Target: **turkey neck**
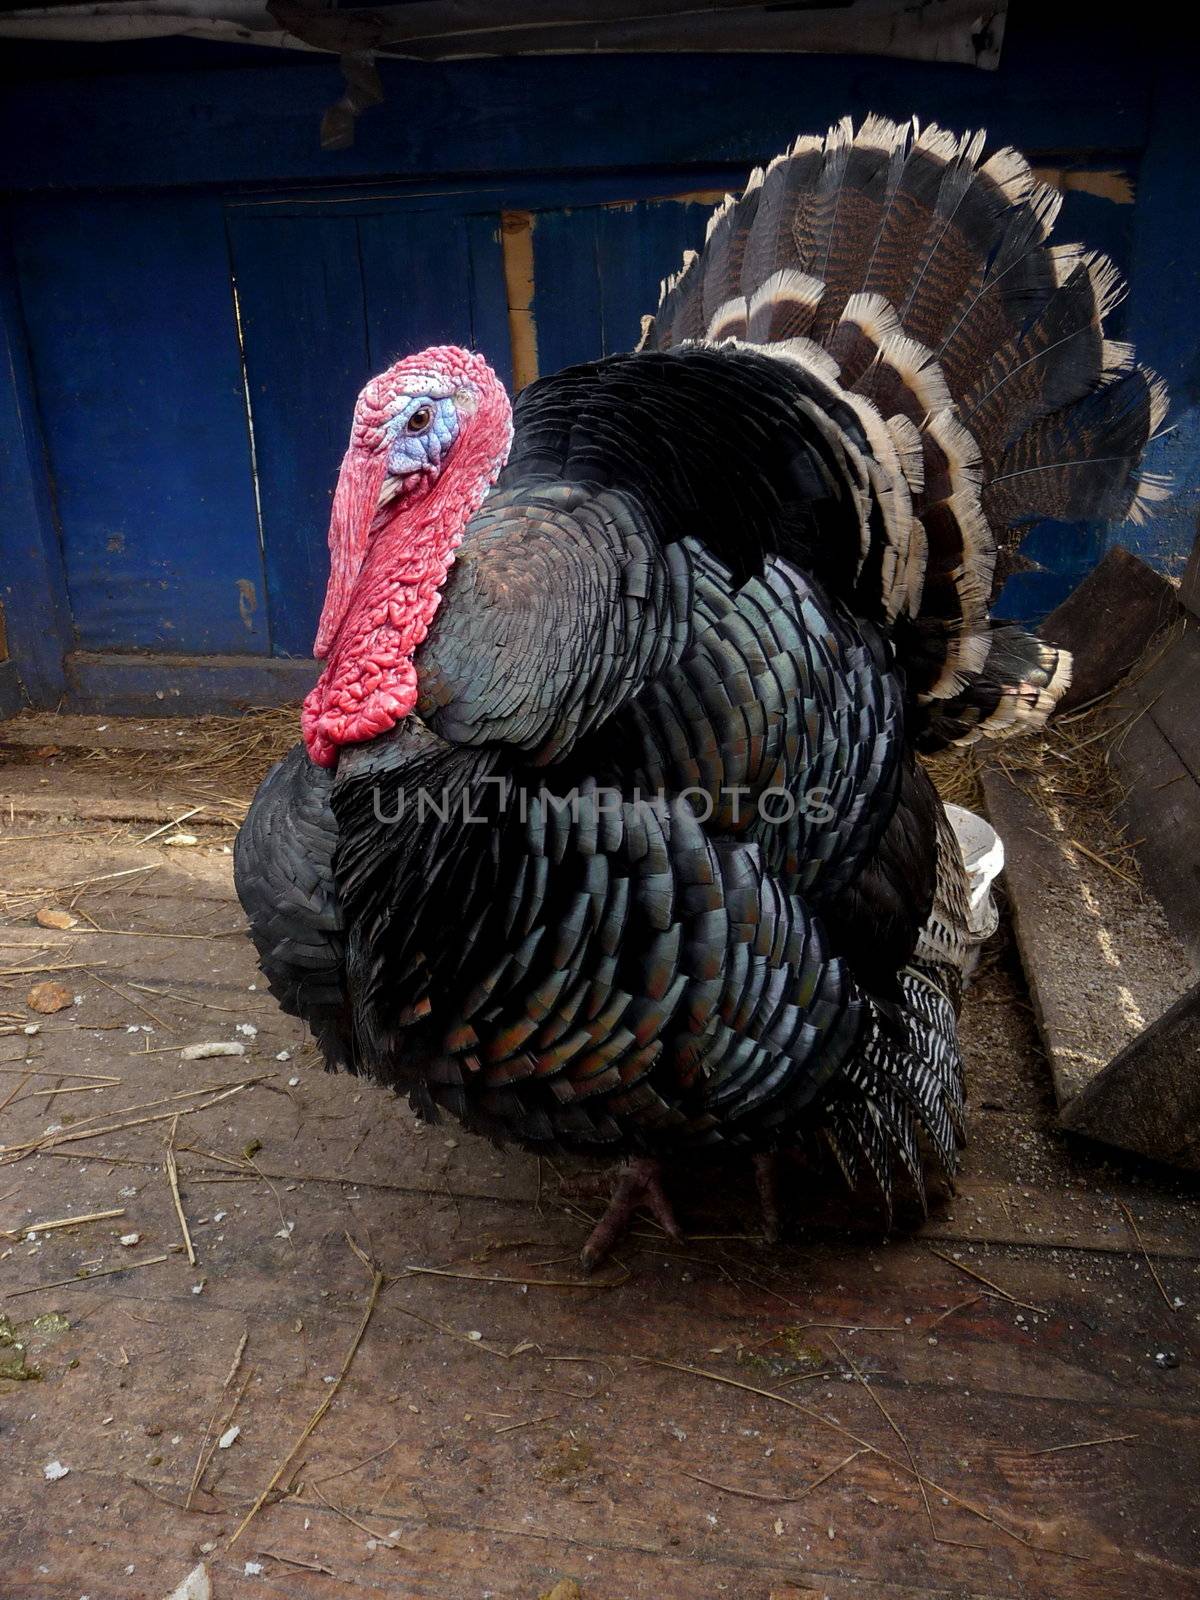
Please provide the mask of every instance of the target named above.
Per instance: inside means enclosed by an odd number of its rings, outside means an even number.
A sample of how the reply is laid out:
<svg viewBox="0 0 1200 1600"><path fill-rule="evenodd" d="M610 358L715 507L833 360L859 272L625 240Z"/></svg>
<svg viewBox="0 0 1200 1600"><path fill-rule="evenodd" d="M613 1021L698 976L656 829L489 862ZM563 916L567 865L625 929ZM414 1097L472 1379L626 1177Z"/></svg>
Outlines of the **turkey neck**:
<svg viewBox="0 0 1200 1600"><path fill-rule="evenodd" d="M428 633L441 601L441 591L470 517L484 499L495 472L495 446L487 431L463 441L465 454L411 505L403 502L389 520L377 513L370 544L354 582L322 675L305 702L303 725L314 761L333 766L339 746L373 740L409 714L417 701L417 674L411 657Z"/></svg>

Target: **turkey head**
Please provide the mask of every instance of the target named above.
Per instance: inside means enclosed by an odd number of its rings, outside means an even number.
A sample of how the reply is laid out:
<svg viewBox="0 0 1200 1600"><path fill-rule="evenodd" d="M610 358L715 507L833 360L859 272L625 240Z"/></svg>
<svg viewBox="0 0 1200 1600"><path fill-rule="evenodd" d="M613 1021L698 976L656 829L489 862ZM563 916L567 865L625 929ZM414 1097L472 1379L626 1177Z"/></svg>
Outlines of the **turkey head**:
<svg viewBox="0 0 1200 1600"><path fill-rule="evenodd" d="M404 358L366 385L356 403L350 442L341 466L329 528L330 575L313 654L326 665L304 705L302 727L310 758L320 766L334 766L340 745L372 740L411 712L418 694L413 653L425 638L440 601L440 593L466 527L504 464L512 438L511 407L502 384L481 356L449 345Z"/></svg>

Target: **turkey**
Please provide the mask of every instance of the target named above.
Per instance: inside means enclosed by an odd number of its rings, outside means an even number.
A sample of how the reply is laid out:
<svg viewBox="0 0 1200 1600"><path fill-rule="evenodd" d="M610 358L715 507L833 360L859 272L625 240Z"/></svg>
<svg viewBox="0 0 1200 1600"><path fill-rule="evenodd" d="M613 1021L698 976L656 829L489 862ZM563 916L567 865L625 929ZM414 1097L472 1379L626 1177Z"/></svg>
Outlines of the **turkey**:
<svg viewBox="0 0 1200 1600"><path fill-rule="evenodd" d="M924 1193L925 1164L951 1173L963 1138L964 1085L956 1029L967 951L963 858L917 753L1036 729L1069 684L1068 656L988 611L1033 519L1141 518L1166 489L1138 464L1165 411L1164 387L1103 329L1123 289L1109 260L1078 245L1048 243L1059 201L1017 153L969 135L872 117L800 140L715 211L704 248L667 281L636 351L569 368L525 387L514 408L481 355L446 346L403 358L361 392L332 507L329 580L315 651L325 667L302 712L303 740L264 779L236 842L236 884L272 993L311 1027L329 1066L369 1075L406 1094L423 1119L445 1112L496 1141L626 1162L582 1258L589 1269L612 1248L640 1204L676 1235L663 1167L717 1157L755 1162L768 1230L775 1230L774 1158L823 1146L851 1184Z"/></svg>

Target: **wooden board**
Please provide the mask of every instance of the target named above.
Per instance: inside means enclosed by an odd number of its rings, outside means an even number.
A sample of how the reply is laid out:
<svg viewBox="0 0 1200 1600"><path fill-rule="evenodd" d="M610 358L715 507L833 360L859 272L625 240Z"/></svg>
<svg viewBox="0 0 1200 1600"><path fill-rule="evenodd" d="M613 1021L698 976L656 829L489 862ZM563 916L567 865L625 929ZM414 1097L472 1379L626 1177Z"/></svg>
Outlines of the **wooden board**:
<svg viewBox="0 0 1200 1600"><path fill-rule="evenodd" d="M63 197L25 202L13 209L15 255L77 643L85 649L254 654L267 652L264 588L244 394L221 205L214 197L190 194L152 197Z"/></svg>
<svg viewBox="0 0 1200 1600"><path fill-rule="evenodd" d="M1138 859L1148 887L1156 895L1182 942L1200 960L1200 659L1200 625L1186 613L1179 633L1144 674L1134 677L1115 705L1115 718L1123 725L1114 740L1111 757L1125 790L1123 813L1138 844Z"/></svg>
<svg viewBox="0 0 1200 1600"><path fill-rule="evenodd" d="M1035 795L1046 779L1042 773L985 768L981 776L988 815L1006 845L1005 882L1030 992L1049 1057L1057 1103L1064 1108L1099 1076L1110 1061L1173 1004L1195 979L1194 965L1155 907L1146 903L1136 888L1088 857L1055 818L1054 806L1042 804ZM1109 1129L1113 1142L1122 1142L1122 1126L1114 1122Z"/></svg>
<svg viewBox="0 0 1200 1600"><path fill-rule="evenodd" d="M273 651L279 655L309 656L328 574L327 535L331 502L358 392L367 379L405 354L444 343L480 348L506 377L510 369L498 209L490 216L478 214L469 195L452 205L342 196L336 203L298 208L229 206L228 229L241 319L250 409L253 417Z"/></svg>
<svg viewBox="0 0 1200 1600"><path fill-rule="evenodd" d="M234 213L229 217L229 239L245 346L246 374L254 431L272 645L279 654L310 655L328 573L327 535L332 497L358 391L370 374L361 272L354 221L321 215L264 217Z"/></svg>
<svg viewBox="0 0 1200 1600"><path fill-rule="evenodd" d="M642 316L654 313L662 279L680 269L684 250L702 248L708 217L719 194L709 194L702 201L682 193L679 199L653 199L540 211L534 214L533 233L535 298L534 313L538 337L539 370L546 375L570 364L633 349L640 337Z"/></svg>
<svg viewBox="0 0 1200 1600"><path fill-rule="evenodd" d="M1180 588L1179 599L1181 604L1188 609L1193 616L1200 618L1200 536L1193 546Z"/></svg>
<svg viewBox="0 0 1200 1600"><path fill-rule="evenodd" d="M1072 682L1059 707L1060 714L1078 705L1092 702L1115 685L1141 656L1152 636L1178 613L1178 592L1168 580L1119 544L1111 548L1077 588L1045 618L1038 631L1043 638L1072 652L1073 660Z"/></svg>
<svg viewBox="0 0 1200 1600"><path fill-rule="evenodd" d="M1200 1171L1200 989L1197 985L1113 1059L1091 1083L1064 1109L1063 1125L1095 1138L1108 1139L1114 1126L1119 1127L1123 1146Z"/></svg>
<svg viewBox="0 0 1200 1600"><path fill-rule="evenodd" d="M1192 1472L1200 1431L1195 1311L1200 1285L1200 1207L1193 1186L1063 1146L1044 1102L1034 1031L1009 958L994 959L964 1018L975 1125L959 1190L923 1231L883 1240L875 1214L804 1178L790 1197L793 1237L777 1251L759 1244L750 1175L676 1174L689 1240L680 1248L643 1226L601 1282L568 1288L586 1221L562 1200L553 1170L442 1125L420 1132L404 1106L371 1085L323 1075L299 1028L261 992L219 844L179 853L104 835L70 843L73 876L158 864L141 889L96 882L76 906L103 929L42 930L14 894L65 869L36 821L8 826L0 859L2 967L60 966L80 1001L25 1033L0 1033L1 1142L111 1125L178 1106L180 1192L198 1260L187 1263L163 1162L171 1117L52 1147L1 1167L0 1308L20 1326L57 1311L70 1327L27 1335L41 1382L0 1382L5 1472L0 1528L0 1593L36 1600L161 1600L201 1560L219 1600L279 1594L291 1600L534 1600L571 1581L585 1600L864 1600L1037 1596L1039 1600L1185 1600L1200 1592ZM346 1234L388 1273L345 1379L281 1479L287 1498L264 1506L232 1549L228 1542L331 1390L368 1308L370 1281ZM179 1047L205 1038L243 1042L244 1058L181 1064ZM192 1512L183 1510L196 1461L218 1423L241 1432L213 1454ZM31 1223L117 1207L124 1215L26 1238ZM206 1111L188 1090L272 1074ZM0 977L0 1011L22 1017L29 975ZM62 1097L46 1091L89 1083L80 1072L110 1073L119 1082ZM907 1465L907 1449L931 1481L929 1518Z"/></svg>
<svg viewBox="0 0 1200 1600"><path fill-rule="evenodd" d="M160 715L167 713L180 717L203 715L237 715L251 708L298 704L316 680L319 668L312 658L280 659L240 655L183 656L152 653L90 652L75 651L65 657L66 704L73 711L99 717Z"/></svg>
<svg viewBox="0 0 1200 1600"><path fill-rule="evenodd" d="M28 713L0 723L0 746L32 750L52 746L67 749L91 750L98 748L134 750L160 750L169 742L172 747L195 749L196 740L189 723L174 718L110 719L96 715Z"/></svg>

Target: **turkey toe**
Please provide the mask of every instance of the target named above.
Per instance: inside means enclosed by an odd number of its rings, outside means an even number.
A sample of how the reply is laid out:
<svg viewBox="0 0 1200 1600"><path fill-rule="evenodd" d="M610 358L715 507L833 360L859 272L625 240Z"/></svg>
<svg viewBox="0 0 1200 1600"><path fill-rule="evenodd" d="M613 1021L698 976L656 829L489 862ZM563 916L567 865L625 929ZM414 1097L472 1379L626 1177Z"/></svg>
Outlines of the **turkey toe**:
<svg viewBox="0 0 1200 1600"><path fill-rule="evenodd" d="M591 1232L581 1251L581 1261L584 1271L589 1273L605 1261L615 1246L627 1233L639 1208L644 1207L664 1231L677 1242L683 1242L684 1234L677 1221L670 1201L663 1187L661 1162L650 1158L642 1158L632 1162L620 1171L604 1215Z"/></svg>

